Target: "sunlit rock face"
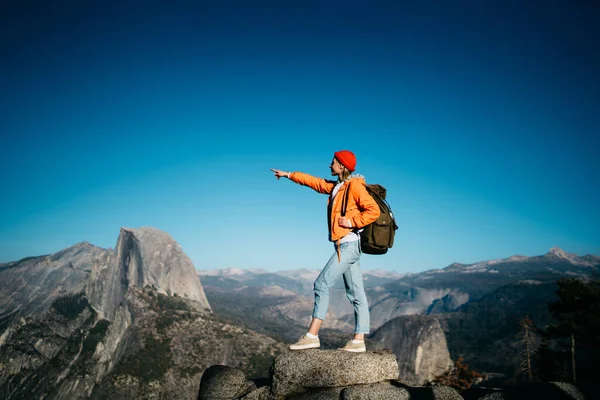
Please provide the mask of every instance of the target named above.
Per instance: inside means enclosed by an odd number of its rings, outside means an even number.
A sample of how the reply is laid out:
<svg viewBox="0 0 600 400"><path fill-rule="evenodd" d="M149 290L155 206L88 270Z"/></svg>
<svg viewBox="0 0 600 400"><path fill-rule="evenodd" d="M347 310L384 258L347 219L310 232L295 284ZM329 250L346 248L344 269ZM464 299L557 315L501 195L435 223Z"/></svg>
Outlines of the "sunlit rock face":
<svg viewBox="0 0 600 400"><path fill-rule="evenodd" d="M136 287L155 286L160 293L180 296L196 301L200 308L211 309L199 279L191 261L178 244L166 233L154 228L140 228L136 229L122 228L114 255L114 262L104 265L99 265L91 271L91 277L87 292L91 302L95 305L102 314L111 319L129 287Z"/></svg>

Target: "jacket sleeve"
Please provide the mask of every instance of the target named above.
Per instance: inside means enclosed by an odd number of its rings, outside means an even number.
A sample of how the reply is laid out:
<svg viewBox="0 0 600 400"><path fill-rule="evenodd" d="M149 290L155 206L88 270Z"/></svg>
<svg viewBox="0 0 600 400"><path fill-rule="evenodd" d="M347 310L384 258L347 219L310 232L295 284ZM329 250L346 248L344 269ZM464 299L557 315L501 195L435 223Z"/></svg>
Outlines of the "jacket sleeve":
<svg viewBox="0 0 600 400"><path fill-rule="evenodd" d="M351 194L358 207L362 211L358 214L351 218L351 222L354 228L360 229L370 224L378 219L380 215L380 209L377 203L367 191L365 184L361 182L362 183L355 183L352 187Z"/></svg>
<svg viewBox="0 0 600 400"><path fill-rule="evenodd" d="M318 192L324 194L330 194L335 186L334 182L319 178L300 172L291 172L289 179L296 183L309 187Z"/></svg>

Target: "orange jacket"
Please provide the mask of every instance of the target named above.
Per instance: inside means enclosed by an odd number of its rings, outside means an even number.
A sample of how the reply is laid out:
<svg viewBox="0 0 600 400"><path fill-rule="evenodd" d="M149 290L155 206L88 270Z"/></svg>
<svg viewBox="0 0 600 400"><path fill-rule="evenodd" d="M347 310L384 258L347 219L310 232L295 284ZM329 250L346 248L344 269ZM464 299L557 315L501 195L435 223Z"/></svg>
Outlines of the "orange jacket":
<svg viewBox="0 0 600 400"><path fill-rule="evenodd" d="M355 176L346 181L339 189L334 199L329 220L330 224L329 229L331 240L335 242L342 238L355 229L359 229L375 221L380 216L380 211L379 207L375 201L368 193L366 189L366 181L360 176ZM315 177L301 172L291 172L289 179L299 184L309 187L322 194L331 194L337 182ZM346 217L351 221L353 228L347 228L339 226L337 221L340 216L346 190L350 190L348 198ZM332 198L328 197L328 205Z"/></svg>

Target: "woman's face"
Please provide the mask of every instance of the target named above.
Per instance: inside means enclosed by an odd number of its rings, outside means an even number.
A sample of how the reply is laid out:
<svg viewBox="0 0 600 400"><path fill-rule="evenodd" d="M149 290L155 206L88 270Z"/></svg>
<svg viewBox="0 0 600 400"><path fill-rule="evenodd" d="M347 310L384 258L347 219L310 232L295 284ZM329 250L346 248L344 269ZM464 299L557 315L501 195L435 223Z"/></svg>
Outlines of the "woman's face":
<svg viewBox="0 0 600 400"><path fill-rule="evenodd" d="M330 168L332 176L336 176L340 175L344 168L342 164L334 157L330 165Z"/></svg>

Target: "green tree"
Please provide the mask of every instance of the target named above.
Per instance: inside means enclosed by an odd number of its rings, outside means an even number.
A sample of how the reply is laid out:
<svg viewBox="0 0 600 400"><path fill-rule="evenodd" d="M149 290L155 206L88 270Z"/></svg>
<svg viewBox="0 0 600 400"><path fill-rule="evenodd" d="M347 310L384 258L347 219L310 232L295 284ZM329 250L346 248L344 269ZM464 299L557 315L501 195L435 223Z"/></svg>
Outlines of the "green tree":
<svg viewBox="0 0 600 400"><path fill-rule="evenodd" d="M577 349L589 350L593 353L597 352L600 341L600 279L587 280L571 278L558 280L557 301L550 303L549 308L557 323L549 327L548 334L552 337L559 339L559 344L569 349L570 357L570 371L573 382L577 382L578 371L582 366L587 375L598 370L599 362L596 357L590 357L590 352L586 350L584 364L578 367L578 354Z"/></svg>

